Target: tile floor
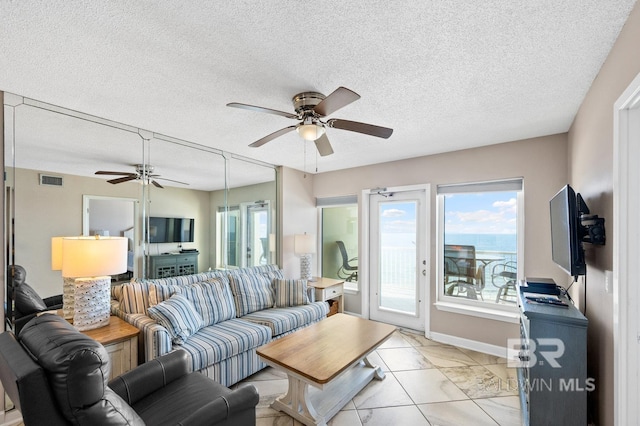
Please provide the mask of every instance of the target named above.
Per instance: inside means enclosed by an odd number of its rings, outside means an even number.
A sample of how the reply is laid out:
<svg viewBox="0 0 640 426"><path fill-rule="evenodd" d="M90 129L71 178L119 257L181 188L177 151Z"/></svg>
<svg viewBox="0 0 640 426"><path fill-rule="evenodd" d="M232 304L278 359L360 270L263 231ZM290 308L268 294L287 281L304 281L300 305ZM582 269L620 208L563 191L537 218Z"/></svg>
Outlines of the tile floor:
<svg viewBox="0 0 640 426"><path fill-rule="evenodd" d="M515 369L507 368L505 359L431 341L416 333L400 329L370 357L371 362L378 365L387 373L383 381L374 380L358 394L329 422L328 426L384 426L400 424L409 426L430 425L487 425L516 426L521 424L516 375ZM257 426L300 426L299 422L285 414L269 408L270 402L287 392L287 380L285 375L269 367L234 386L240 386L250 383L258 389L260 401L257 407Z"/></svg>

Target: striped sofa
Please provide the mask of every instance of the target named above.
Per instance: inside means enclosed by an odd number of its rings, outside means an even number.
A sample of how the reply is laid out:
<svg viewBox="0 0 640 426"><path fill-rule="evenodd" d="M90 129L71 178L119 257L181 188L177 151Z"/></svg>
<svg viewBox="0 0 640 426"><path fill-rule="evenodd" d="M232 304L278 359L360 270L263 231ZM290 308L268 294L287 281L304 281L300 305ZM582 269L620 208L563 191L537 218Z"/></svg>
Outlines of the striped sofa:
<svg viewBox="0 0 640 426"><path fill-rule="evenodd" d="M111 312L140 329L141 333L139 354L147 361L175 350L183 350L188 353L193 371L198 371L224 385L229 386L257 372L266 366L255 353L258 347L272 340L277 339L325 318L330 309L326 302L314 302L312 289L306 287L306 282L299 280L285 280L275 264L226 271L212 271L191 275L160 279L138 280L112 287Z"/></svg>

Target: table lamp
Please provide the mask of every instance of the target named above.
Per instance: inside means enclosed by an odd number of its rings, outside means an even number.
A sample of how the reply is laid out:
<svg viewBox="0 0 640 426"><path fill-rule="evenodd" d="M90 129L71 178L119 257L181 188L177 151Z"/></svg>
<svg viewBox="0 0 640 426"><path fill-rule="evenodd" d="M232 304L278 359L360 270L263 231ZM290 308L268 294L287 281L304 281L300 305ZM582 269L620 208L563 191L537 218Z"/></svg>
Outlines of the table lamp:
<svg viewBox="0 0 640 426"><path fill-rule="evenodd" d="M65 319L72 320L74 313L74 303L75 283L75 279L71 277L67 277L63 276L63 316ZM63 237L53 237L51 241L52 262L51 269L53 270L62 271L62 241Z"/></svg>
<svg viewBox="0 0 640 426"><path fill-rule="evenodd" d="M316 252L316 242L315 235L310 235L306 234L298 234L294 235L294 253L300 256L300 268L301 278L311 281L312 277L311 272L311 255Z"/></svg>
<svg viewBox="0 0 640 426"><path fill-rule="evenodd" d="M65 298L69 303L67 307L67 313L72 312L74 326L80 331L93 329L108 325L110 313L110 301L111 275L123 273L127 271L127 257L128 239L124 237L109 237L93 236L91 237L57 237L52 240L52 269L61 269L65 282L63 293L63 311L65 311ZM72 290L73 296L68 295Z"/></svg>

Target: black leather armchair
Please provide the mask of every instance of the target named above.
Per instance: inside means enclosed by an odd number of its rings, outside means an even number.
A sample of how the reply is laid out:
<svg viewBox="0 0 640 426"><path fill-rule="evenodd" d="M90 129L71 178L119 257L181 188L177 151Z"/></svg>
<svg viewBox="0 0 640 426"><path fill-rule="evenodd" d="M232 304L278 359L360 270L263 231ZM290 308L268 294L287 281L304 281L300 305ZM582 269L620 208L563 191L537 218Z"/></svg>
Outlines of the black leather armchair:
<svg viewBox="0 0 640 426"><path fill-rule="evenodd" d="M22 414L25 425L170 425L255 425L255 410L259 397L255 387L250 385L231 390L200 374L188 372L188 355L183 351L178 350L137 367L107 383L109 375L109 356L101 344L74 329L67 321L57 315L45 314L35 318L24 327L18 340L12 332L0 333L0 378L8 395Z"/></svg>
<svg viewBox="0 0 640 426"><path fill-rule="evenodd" d="M39 313L45 311L62 309L63 305L63 298L61 294L42 299L32 287L26 283L26 271L21 265L13 265L13 275L11 288L13 296L15 312L14 313L15 317L14 330L17 336L24 325Z"/></svg>

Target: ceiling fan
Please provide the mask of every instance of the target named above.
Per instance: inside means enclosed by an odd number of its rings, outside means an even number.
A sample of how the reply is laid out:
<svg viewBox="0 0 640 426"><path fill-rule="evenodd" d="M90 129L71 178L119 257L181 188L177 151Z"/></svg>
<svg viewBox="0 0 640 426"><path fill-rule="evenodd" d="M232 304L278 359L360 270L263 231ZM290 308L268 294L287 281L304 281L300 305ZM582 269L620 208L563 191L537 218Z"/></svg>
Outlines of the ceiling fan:
<svg viewBox="0 0 640 426"><path fill-rule="evenodd" d="M326 133L326 128L334 128L351 131L387 139L392 135L394 129L364 123L340 119L330 119L322 122L323 118L359 99L360 95L344 87L340 87L328 96L315 92L303 92L295 95L292 99L295 113L291 113L242 103L230 103L226 106L278 115L300 121L298 124L286 127L262 138L249 145L251 147L258 147L295 129L304 140L313 140L321 156L327 156L334 152Z"/></svg>
<svg viewBox="0 0 640 426"><path fill-rule="evenodd" d="M144 183L150 183L159 188L163 188L164 187L155 180L163 180L181 184L184 185L188 185L188 183L178 181L164 178L160 178L158 174L153 174L154 167L150 165L136 164L132 166L136 169L135 173L128 172L106 171L98 171L94 173L97 175L106 175L123 176L118 178L108 180L106 181L112 184L117 184L134 180L138 180Z"/></svg>

